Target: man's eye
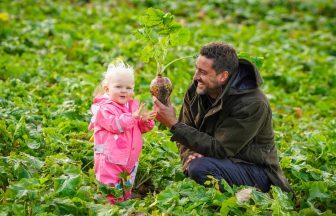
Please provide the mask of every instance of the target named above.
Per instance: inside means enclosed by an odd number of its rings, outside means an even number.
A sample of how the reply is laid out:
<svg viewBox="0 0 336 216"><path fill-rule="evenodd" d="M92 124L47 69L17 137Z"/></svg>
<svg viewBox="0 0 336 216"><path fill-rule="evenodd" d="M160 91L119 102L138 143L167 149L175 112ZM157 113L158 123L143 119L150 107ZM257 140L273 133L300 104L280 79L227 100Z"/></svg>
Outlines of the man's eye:
<svg viewBox="0 0 336 216"><path fill-rule="evenodd" d="M201 75L206 75L206 72L202 70L200 70L199 73Z"/></svg>
<svg viewBox="0 0 336 216"><path fill-rule="evenodd" d="M196 73L199 75L206 75L206 71L199 69L196 68Z"/></svg>

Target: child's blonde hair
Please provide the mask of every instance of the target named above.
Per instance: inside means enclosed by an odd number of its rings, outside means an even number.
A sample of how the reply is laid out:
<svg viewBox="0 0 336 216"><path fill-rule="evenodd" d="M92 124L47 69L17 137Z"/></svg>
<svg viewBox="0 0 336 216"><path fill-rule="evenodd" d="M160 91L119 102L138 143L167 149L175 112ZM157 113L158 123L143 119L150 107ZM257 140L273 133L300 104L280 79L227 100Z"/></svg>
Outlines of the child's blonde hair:
<svg viewBox="0 0 336 216"><path fill-rule="evenodd" d="M104 74L104 78L102 82L102 86L104 87L107 86L111 78L124 75L127 75L133 78L134 80L134 71L132 67L128 65L121 61L117 62L119 63L113 64L109 64L108 67L107 71Z"/></svg>
<svg viewBox="0 0 336 216"><path fill-rule="evenodd" d="M130 66L119 60L117 63L113 63L109 64L106 72L104 72L103 77L104 77L101 83L101 85L96 88L93 95L96 96L98 96L104 94L104 87L108 86L109 81L110 83L111 78L120 76L125 75L132 77L133 80L134 78L134 69Z"/></svg>

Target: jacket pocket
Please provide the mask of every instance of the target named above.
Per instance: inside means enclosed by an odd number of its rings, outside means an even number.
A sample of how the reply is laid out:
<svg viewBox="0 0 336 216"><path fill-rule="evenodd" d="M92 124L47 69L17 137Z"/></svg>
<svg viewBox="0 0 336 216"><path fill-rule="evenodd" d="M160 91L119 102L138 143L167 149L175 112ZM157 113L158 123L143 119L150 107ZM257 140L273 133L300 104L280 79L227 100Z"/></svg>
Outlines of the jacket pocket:
<svg viewBox="0 0 336 216"><path fill-rule="evenodd" d="M128 145L127 140L120 136L116 137L116 140L115 140L117 148L122 149L128 148L127 147Z"/></svg>
<svg viewBox="0 0 336 216"><path fill-rule="evenodd" d="M127 165L128 161L128 156L126 154L124 155L108 154L106 157L106 162L111 164L122 165L124 166Z"/></svg>
<svg viewBox="0 0 336 216"><path fill-rule="evenodd" d="M126 139L122 136L115 135L113 138L114 143L108 147L109 149L104 153L108 156L106 157L107 163L122 165L126 165L128 162L130 151L129 143L127 143L127 139Z"/></svg>

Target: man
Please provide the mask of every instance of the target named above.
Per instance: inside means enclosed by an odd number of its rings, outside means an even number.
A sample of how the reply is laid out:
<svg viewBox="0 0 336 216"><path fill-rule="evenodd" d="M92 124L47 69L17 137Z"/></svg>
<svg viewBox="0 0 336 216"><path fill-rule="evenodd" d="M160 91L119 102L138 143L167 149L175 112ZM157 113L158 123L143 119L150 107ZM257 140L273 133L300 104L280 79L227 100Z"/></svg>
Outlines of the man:
<svg viewBox="0 0 336 216"><path fill-rule="evenodd" d="M236 52L231 46L223 43L211 43L201 48L200 54L196 62L196 69L192 84L187 89L178 121L172 104L165 106L153 96L154 108L157 113L157 120L169 128L172 133L172 140L177 142L184 170L186 174L200 184L204 184L209 174L221 182L222 178L232 185L247 185L256 187L265 193L269 190L271 185L277 185L285 191L292 191L280 168L275 145L272 124L272 115L270 105L265 95L259 87L263 81L253 63L243 59L238 59ZM219 188L223 191L223 185Z"/></svg>

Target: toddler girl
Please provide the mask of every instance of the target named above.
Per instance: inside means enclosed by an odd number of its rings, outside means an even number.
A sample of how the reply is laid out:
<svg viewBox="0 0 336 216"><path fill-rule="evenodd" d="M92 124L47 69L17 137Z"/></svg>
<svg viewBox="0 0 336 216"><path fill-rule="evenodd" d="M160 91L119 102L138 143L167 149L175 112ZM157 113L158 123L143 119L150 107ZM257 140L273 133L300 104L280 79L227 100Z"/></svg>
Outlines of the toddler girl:
<svg viewBox="0 0 336 216"><path fill-rule="evenodd" d="M144 104L139 105L138 101L132 98L134 87L134 70L122 62L121 63L109 65L102 82L104 93L96 96L91 107L92 117L89 126L89 130L94 129L94 169L97 180L101 183L101 188L107 193L108 201L112 204L126 200L131 197L131 192L137 170L138 160L143 146L142 134L150 130L154 127L155 112L147 112L143 110Z"/></svg>

